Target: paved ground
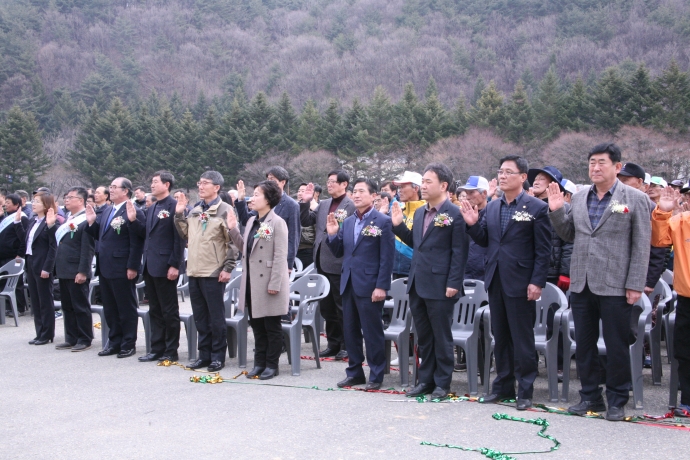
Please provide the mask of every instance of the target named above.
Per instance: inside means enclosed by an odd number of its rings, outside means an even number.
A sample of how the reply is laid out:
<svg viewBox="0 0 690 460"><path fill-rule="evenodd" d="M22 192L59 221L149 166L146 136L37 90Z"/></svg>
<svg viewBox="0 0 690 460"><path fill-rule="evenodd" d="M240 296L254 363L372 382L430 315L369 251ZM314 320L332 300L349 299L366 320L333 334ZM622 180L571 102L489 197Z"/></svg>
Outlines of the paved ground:
<svg viewBox="0 0 690 460"><path fill-rule="evenodd" d="M288 459L338 458L484 458L480 454L420 445L421 441L497 449L506 452L548 450L553 443L537 436L538 426L491 419L497 411L528 418L544 417L551 425L547 432L563 443L559 451L538 458L593 458L620 459L641 458L647 454L660 458L685 458L690 444L690 432L638 425L532 412L517 412L514 408L465 402L420 404L397 395L282 387L277 385L329 388L344 377L344 363L324 362L320 371L313 361L302 361L302 375L293 378L285 355L281 356L280 376L265 384L240 377L236 382L211 385L188 382L193 373L175 367L165 368L131 358L97 357L101 345L99 330L92 349L81 354L55 350L53 345L29 346L26 342L34 337L32 317L21 317L19 329L11 321L0 327L0 384L3 390L0 430L0 457L9 459L116 458L198 458L210 456ZM645 412L664 414L668 397L668 366L664 367L663 386L653 387L649 370L645 370ZM535 390L535 402L548 403L544 369ZM466 372L454 373L453 391L467 392ZM229 359L222 375L228 379L240 373L236 359ZM390 373L383 385L400 389L398 372ZM187 354L183 331L179 356L186 362ZM577 399L578 380L571 383L571 402ZM137 357L145 353L142 328ZM62 321L58 321L56 343L62 339ZM310 354L310 344L304 344L302 354ZM187 302L180 309L190 311Z"/></svg>

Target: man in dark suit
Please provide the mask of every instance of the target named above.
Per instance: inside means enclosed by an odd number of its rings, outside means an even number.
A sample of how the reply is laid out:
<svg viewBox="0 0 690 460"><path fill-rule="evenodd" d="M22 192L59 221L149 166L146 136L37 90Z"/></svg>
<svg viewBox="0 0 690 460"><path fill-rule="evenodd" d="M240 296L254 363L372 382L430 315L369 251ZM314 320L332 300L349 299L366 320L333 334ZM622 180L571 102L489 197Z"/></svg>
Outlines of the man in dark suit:
<svg viewBox="0 0 690 460"><path fill-rule="evenodd" d="M327 189L331 198L321 201L313 211L309 208L314 195L314 184L310 183L302 194L302 201L300 205L300 218L302 227L315 226L314 261L318 273L323 275L329 280L330 288L329 295L320 302L320 313L326 321L326 331L328 343L327 348L320 353L320 357L329 357L334 356L336 360L343 360L348 357L343 332L343 315L342 298L340 294L342 263L342 258L335 257L331 251L326 249L325 244L328 237L326 227L328 214L335 213L336 219L340 222L355 212L355 206L351 199L347 197L347 190L350 180L348 173L342 170L334 170L329 173L327 183Z"/></svg>
<svg viewBox="0 0 690 460"><path fill-rule="evenodd" d="M168 171L159 171L154 173L151 183L151 193L157 200L146 212L146 223L142 224L136 219L136 208L131 202L127 203L127 216L132 226L132 230L144 239L143 262L143 274L145 285L146 297L149 301L149 309L151 324L151 352L139 358L139 362L162 361L178 361L178 352L180 332L180 321L177 291L177 282L180 272L184 272L184 251L185 241L179 234L174 223L174 218L177 201L172 198L170 191L174 184L174 176Z"/></svg>
<svg viewBox="0 0 690 460"><path fill-rule="evenodd" d="M517 401L517 410L526 410L532 406L533 386L537 373L536 349L533 329L536 318L536 300L540 297L547 278L551 253L551 229L547 214L548 204L524 192L523 187L529 168L525 159L513 154L501 159L498 175L499 187L504 193L501 199L489 202L485 211L484 219L478 220L478 210L467 201L461 202L461 211L468 227L467 232L477 244L487 248L485 275L485 286L489 294L489 303L491 315L491 326L495 339L496 376L491 393L483 398L483 402L492 403L515 397L515 380L518 384Z"/></svg>
<svg viewBox="0 0 690 460"><path fill-rule="evenodd" d="M419 370L419 383L406 395L412 397L431 393L433 399L447 398L454 368L454 359L451 328L454 305L459 295L463 295L463 276L467 259L469 240L465 231L465 225L459 210L448 198L448 190L453 181L452 172L443 164L433 163L426 166L421 185L422 198L428 203L415 211L412 231L403 224L403 214L398 202L394 202L391 213L394 234L414 250L408 284L410 307L418 337L419 355L422 361Z"/></svg>
<svg viewBox="0 0 690 460"><path fill-rule="evenodd" d="M65 343L56 345L56 349L78 352L90 349L93 336L92 316L88 297L90 280L92 276L92 264L94 253L94 239L84 229L89 225L86 221L85 208L87 193L83 187L71 187L64 198L65 207L69 213L66 222L59 227L56 233L56 238L58 246L56 260L56 271L60 286L61 302L64 317Z"/></svg>
<svg viewBox="0 0 690 460"><path fill-rule="evenodd" d="M127 217L125 202L130 200L132 193L132 184L128 179L120 177L113 180L109 188L112 206L105 207L98 221L95 210L90 206L86 208L86 219L89 224L86 231L98 241L97 267L105 316L110 330L108 343L104 345L104 349L97 355L102 356L117 354L118 358L132 357L136 352L136 345L138 321L136 287L136 280L141 266L143 239L131 228L132 224ZM136 218L144 225L144 213L137 209Z"/></svg>
<svg viewBox="0 0 690 460"><path fill-rule="evenodd" d="M9 194L5 196L4 209L0 209L0 267L19 257L24 257L25 242L19 238L13 226L16 211L22 213L21 206L21 197L15 194ZM21 276L17 285L16 296L19 316L24 316L26 309L26 301L23 290L23 280ZM29 219L24 213L21 218L21 224L27 232L28 230ZM5 287L5 280L0 280L0 291ZM14 315L11 308L5 313Z"/></svg>
<svg viewBox="0 0 690 460"><path fill-rule="evenodd" d="M372 180L361 178L355 181L353 189L353 201L356 207L356 212L344 220L341 227L332 212L327 218L327 231L329 236L326 243L336 257L343 257L340 293L343 299L343 322L345 343L348 351L348 366L346 370L347 378L337 383L339 387L343 387L364 384L366 381L362 365L364 358L362 343L363 337L366 344L367 363L370 369L369 382L366 387L367 391L380 389L383 379L386 364L384 348L385 343L382 318L383 305L387 292L390 288L395 246L395 238L392 232L391 219L374 208L374 198L378 187Z"/></svg>

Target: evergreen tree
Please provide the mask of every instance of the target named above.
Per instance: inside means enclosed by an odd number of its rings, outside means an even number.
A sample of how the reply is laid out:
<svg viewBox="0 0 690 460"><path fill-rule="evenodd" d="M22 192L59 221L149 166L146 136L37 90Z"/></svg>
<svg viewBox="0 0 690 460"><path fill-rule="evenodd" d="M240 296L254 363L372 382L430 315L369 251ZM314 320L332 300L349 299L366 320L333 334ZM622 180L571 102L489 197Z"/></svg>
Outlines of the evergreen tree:
<svg viewBox="0 0 690 460"><path fill-rule="evenodd" d="M192 110L192 114L194 115L195 119L199 121L204 119L209 109L210 105L202 89L199 94L197 101Z"/></svg>
<svg viewBox="0 0 690 460"><path fill-rule="evenodd" d="M482 93L485 89L486 85L483 79L480 74L477 80L474 89L473 96L471 101L471 105L475 106L477 102L481 97Z"/></svg>
<svg viewBox="0 0 690 460"><path fill-rule="evenodd" d="M493 79L485 89L481 93L481 95L471 113L470 118L473 124L480 127L491 127L498 128L502 126L505 118L503 102L504 98L503 94L499 92Z"/></svg>
<svg viewBox="0 0 690 460"><path fill-rule="evenodd" d="M183 102L177 91L174 91L169 104L174 116L176 120L182 120L186 111L187 111Z"/></svg>
<svg viewBox="0 0 690 460"><path fill-rule="evenodd" d="M134 144L137 148L137 156L141 159L148 165L148 174L158 169L158 164L156 164L158 144L157 119L149 114L148 108L148 104L141 106L135 117L134 124L135 131L134 140Z"/></svg>
<svg viewBox="0 0 690 460"><path fill-rule="evenodd" d="M544 77L540 83L533 102L534 128L535 134L539 140L543 142L551 140L557 136L561 128L559 121L559 114L563 107L563 94L560 87L560 83L554 67L552 66Z"/></svg>
<svg viewBox="0 0 690 460"><path fill-rule="evenodd" d="M667 127L684 133L690 125L690 80L687 73L681 71L674 59L669 66L655 82L659 97L659 103L663 111L658 117L656 124L663 127Z"/></svg>
<svg viewBox="0 0 690 460"><path fill-rule="evenodd" d="M630 88L628 84L620 75L617 69L613 68L608 68L597 82L593 95L594 109L594 122L596 126L609 132L614 133L631 118L630 114L628 110L630 97Z"/></svg>
<svg viewBox="0 0 690 460"><path fill-rule="evenodd" d="M45 173L51 164L51 160L42 148L43 145L39 131L38 124L32 114L23 112L18 106L13 106L7 114L6 121L0 127L0 185L10 190L24 189L31 190L40 184L40 176Z"/></svg>
<svg viewBox="0 0 690 460"><path fill-rule="evenodd" d="M510 101L506 108L506 114L505 125L503 129L508 139L517 144L521 144L531 138L535 115L528 99L528 96L522 80L518 80Z"/></svg>
<svg viewBox="0 0 690 460"><path fill-rule="evenodd" d="M364 156L367 151L368 142L367 141L368 134L364 126L368 123L367 116L367 112L358 99L355 99L350 109L345 114L343 118L344 134L344 141L342 146L339 150L339 158L350 165L356 173L363 166Z"/></svg>
<svg viewBox="0 0 690 460"><path fill-rule="evenodd" d="M246 146L248 150L242 153L243 161L253 161L262 156L273 147L275 146L275 134L277 130L274 108L269 104L266 94L258 91L248 109L247 121L244 127L243 137L245 138Z"/></svg>
<svg viewBox="0 0 690 460"><path fill-rule="evenodd" d="M558 124L565 129L580 132L585 131L589 125L593 123L592 117L595 109L590 94L589 94L582 78L578 77L576 81L564 97L561 110L558 117Z"/></svg>
<svg viewBox="0 0 690 460"><path fill-rule="evenodd" d="M412 83L407 83L404 88L404 92L402 97L398 103L393 107L393 122L391 125L391 129L396 145L401 148L408 148L418 146L422 143L422 134L423 126L420 126L419 118L425 116L424 109L420 104L416 94Z"/></svg>
<svg viewBox="0 0 690 460"><path fill-rule="evenodd" d="M301 113L299 119L296 138L296 144L299 149L304 149L313 151L318 149L321 144L319 137L319 125L321 120L320 115L312 99L307 100Z"/></svg>
<svg viewBox="0 0 690 460"><path fill-rule="evenodd" d="M190 110L183 113L180 124L178 144L173 149L174 155L177 160L177 164L174 171L175 178L178 186L187 189L193 188L201 175L204 171L203 162L199 160L203 157L204 153L200 146L199 127Z"/></svg>
<svg viewBox="0 0 690 460"><path fill-rule="evenodd" d="M63 128L75 126L78 122L77 111L77 107L72 99L70 92L67 90L56 90L54 93L55 104L52 113L52 117L55 128L58 130Z"/></svg>
<svg viewBox="0 0 690 460"><path fill-rule="evenodd" d="M452 131L451 121L447 112L439 100L437 92L427 90L427 95L424 107L425 119L424 128L422 132L423 141L422 146L427 146L432 144L438 140L449 135Z"/></svg>
<svg viewBox="0 0 690 460"><path fill-rule="evenodd" d="M636 125L649 126L658 115L659 113L658 97L648 71L644 64L640 64L636 71L632 76L629 83L630 89L630 97L626 111L630 114L629 124Z"/></svg>
<svg viewBox="0 0 690 460"><path fill-rule="evenodd" d="M298 126L299 121L287 92L283 92L276 108L277 133L276 144L276 148L280 151L287 151L296 153L297 149L296 143ZM319 126L317 122L315 129Z"/></svg>
<svg viewBox="0 0 690 460"><path fill-rule="evenodd" d="M448 135L463 135L466 131L469 125L469 115L466 109L466 103L464 95L460 94L450 118L451 122L451 129Z"/></svg>
<svg viewBox="0 0 690 460"><path fill-rule="evenodd" d="M346 134L342 119L340 114L338 101L335 99L331 99L320 124L320 130L319 138L322 140L324 148L330 151L336 155L338 155L345 142Z"/></svg>
<svg viewBox="0 0 690 460"><path fill-rule="evenodd" d="M369 105L366 109L366 117L361 119L359 129L361 133L359 144L366 156L371 156L377 153L387 153L393 149L395 142L392 136L391 129L391 124L392 108L390 100L383 87L380 86L375 89L373 97Z"/></svg>
<svg viewBox="0 0 690 460"><path fill-rule="evenodd" d="M179 142L180 135L179 126L174 117L170 108L165 106L156 121L156 136L155 156L149 159L147 166L152 171L146 171L147 175L157 170L165 170L174 171L179 164L185 159L176 157L177 149Z"/></svg>

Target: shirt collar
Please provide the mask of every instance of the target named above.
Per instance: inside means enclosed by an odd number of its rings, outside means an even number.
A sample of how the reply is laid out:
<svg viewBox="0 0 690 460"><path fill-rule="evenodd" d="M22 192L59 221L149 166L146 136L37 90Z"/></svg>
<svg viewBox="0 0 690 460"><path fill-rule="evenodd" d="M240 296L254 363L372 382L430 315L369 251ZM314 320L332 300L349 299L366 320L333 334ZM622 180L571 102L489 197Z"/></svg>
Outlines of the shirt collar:
<svg viewBox="0 0 690 460"><path fill-rule="evenodd" d="M208 204L203 200L202 200L194 206L201 206L202 210L204 211L208 210L211 206L218 204L220 201L220 196L218 196Z"/></svg>
<svg viewBox="0 0 690 460"><path fill-rule="evenodd" d="M445 200L434 207L431 207L430 203L427 202L425 205L425 208L427 212L432 211L436 211L437 213L439 209L446 203L447 199Z"/></svg>
<svg viewBox="0 0 690 460"><path fill-rule="evenodd" d="M373 205L368 208L367 209L364 213L360 215L359 210L356 210L355 213L356 216L360 221L363 220L369 216L373 210Z"/></svg>
<svg viewBox="0 0 690 460"><path fill-rule="evenodd" d="M523 195L525 193L523 189L517 196L513 202L516 203ZM501 200L504 204L509 205L512 203L508 203L505 197L505 193L504 193L501 198Z"/></svg>
<svg viewBox="0 0 690 460"><path fill-rule="evenodd" d="M606 193L611 195L612 196L615 191L616 188L619 181L617 178L613 185ZM595 184L592 184L591 188L590 186L590 193L594 193L596 196L597 192L597 189Z"/></svg>

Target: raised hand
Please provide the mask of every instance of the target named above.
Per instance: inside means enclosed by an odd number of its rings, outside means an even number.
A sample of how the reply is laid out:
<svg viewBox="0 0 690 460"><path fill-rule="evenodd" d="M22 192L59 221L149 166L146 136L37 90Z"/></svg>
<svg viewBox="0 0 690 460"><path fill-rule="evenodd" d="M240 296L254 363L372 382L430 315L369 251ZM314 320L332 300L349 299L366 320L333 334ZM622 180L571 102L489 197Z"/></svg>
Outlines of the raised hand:
<svg viewBox="0 0 690 460"><path fill-rule="evenodd" d="M487 193L487 197L492 197L494 196L497 189L497 180L498 179L494 178L489 182L489 188Z"/></svg>
<svg viewBox="0 0 690 460"><path fill-rule="evenodd" d="M56 219L56 214L54 209L53 208L49 208L46 213L46 223L49 228L52 228L55 223Z"/></svg>
<svg viewBox="0 0 690 460"><path fill-rule="evenodd" d="M15 222L20 222L21 220L22 209L20 207L15 213Z"/></svg>
<svg viewBox="0 0 690 460"><path fill-rule="evenodd" d="M233 211L232 209L227 212L226 221L228 229L228 230L232 230L237 227L237 219L234 210Z"/></svg>
<svg viewBox="0 0 690 460"><path fill-rule="evenodd" d="M313 183L310 182L306 187L304 192L302 194L302 202L304 203L308 203L312 201L314 194L314 187Z"/></svg>
<svg viewBox="0 0 690 460"><path fill-rule="evenodd" d="M246 191L244 183L242 180L239 180L237 184L237 189L238 195L237 200L244 200L246 195Z"/></svg>
<svg viewBox="0 0 690 460"><path fill-rule="evenodd" d="M472 205L469 201L463 200L460 204L459 208L465 222L468 226L472 226L476 224L479 218L479 212L476 207Z"/></svg>
<svg viewBox="0 0 690 460"><path fill-rule="evenodd" d="M673 211L677 204L676 198L673 187L669 186L662 190L660 198L658 204L659 209L664 212L668 212Z"/></svg>
<svg viewBox="0 0 690 460"><path fill-rule="evenodd" d="M555 211L563 207L565 202L563 193L561 192L559 184L556 182L551 182L547 189L548 202L550 211Z"/></svg>
<svg viewBox="0 0 690 460"><path fill-rule="evenodd" d="M85 214L86 220L90 226L96 221L97 215L95 211L92 206L92 205L88 204L86 205Z"/></svg>
<svg viewBox="0 0 690 460"><path fill-rule="evenodd" d="M391 216L392 225L395 226L399 225L403 222L404 218L399 202L395 201L392 205L390 218Z"/></svg>
<svg viewBox="0 0 690 460"><path fill-rule="evenodd" d="M334 215L334 213L331 213L327 215L327 224L326 226L327 232L330 236L334 236L338 233L339 227L339 225Z"/></svg>
<svg viewBox="0 0 690 460"><path fill-rule="evenodd" d="M176 205L175 212L177 214L184 214L186 208L185 204L181 201L178 201Z"/></svg>
<svg viewBox="0 0 690 460"><path fill-rule="evenodd" d="M131 200L126 200L125 204L127 217L130 222L134 222L136 219L136 210Z"/></svg>

